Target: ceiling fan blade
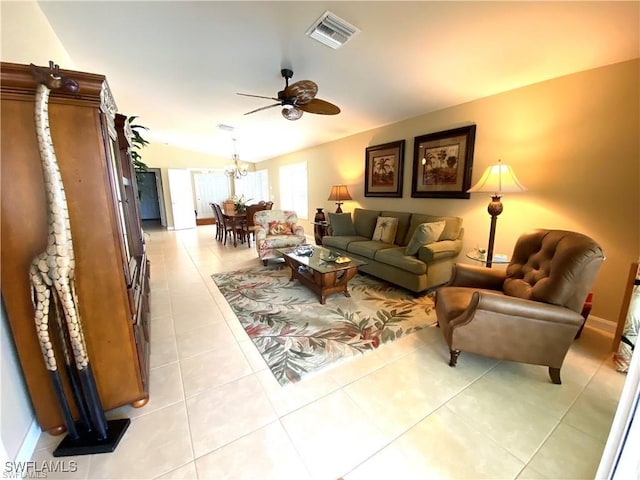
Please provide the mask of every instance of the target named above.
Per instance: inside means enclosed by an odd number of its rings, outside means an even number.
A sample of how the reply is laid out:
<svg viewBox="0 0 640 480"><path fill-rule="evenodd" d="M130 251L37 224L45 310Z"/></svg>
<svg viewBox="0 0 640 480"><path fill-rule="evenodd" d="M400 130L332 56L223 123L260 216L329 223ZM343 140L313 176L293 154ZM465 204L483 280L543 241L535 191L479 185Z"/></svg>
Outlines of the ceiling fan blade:
<svg viewBox="0 0 640 480"><path fill-rule="evenodd" d="M319 99L312 99L311 101L305 104L297 104L298 108L306 112L317 114L332 115L338 114L341 111L339 107L329 102Z"/></svg>
<svg viewBox="0 0 640 480"><path fill-rule="evenodd" d="M277 101L281 100L280 99L273 97L257 95L240 93L237 93L237 95L252 97L257 98L269 99Z"/></svg>
<svg viewBox="0 0 640 480"><path fill-rule="evenodd" d="M274 104L262 107L259 108L245 113L244 115L248 115L260 111L281 105L280 101L279 103Z"/></svg>
<svg viewBox="0 0 640 480"><path fill-rule="evenodd" d="M289 85L284 91L285 98L289 98L296 97L296 105L303 105L308 103L313 100L318 91L317 83L309 80L302 80Z"/></svg>

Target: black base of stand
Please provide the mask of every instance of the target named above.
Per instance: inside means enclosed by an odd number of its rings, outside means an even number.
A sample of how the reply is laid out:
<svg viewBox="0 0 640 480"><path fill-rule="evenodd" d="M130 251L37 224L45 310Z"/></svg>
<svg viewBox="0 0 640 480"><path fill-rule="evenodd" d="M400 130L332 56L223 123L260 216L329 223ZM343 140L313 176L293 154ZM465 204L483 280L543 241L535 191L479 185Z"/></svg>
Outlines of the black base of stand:
<svg viewBox="0 0 640 480"><path fill-rule="evenodd" d="M130 424L130 418L111 420L107 422L107 437L101 440L97 439L94 432L90 433L81 434L79 439L73 440L68 436L60 443L53 453L53 457L71 456L113 452L117 446Z"/></svg>

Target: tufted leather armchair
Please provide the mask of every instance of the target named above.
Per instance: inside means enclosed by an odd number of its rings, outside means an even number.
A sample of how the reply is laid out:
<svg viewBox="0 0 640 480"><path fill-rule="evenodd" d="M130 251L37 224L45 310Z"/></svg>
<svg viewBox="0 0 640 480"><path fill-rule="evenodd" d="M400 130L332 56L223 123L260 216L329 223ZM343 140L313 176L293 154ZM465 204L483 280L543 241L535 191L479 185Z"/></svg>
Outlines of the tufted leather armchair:
<svg viewBox="0 0 640 480"><path fill-rule="evenodd" d="M510 264L505 271L463 264L455 264L449 283L436 292L436 312L439 325L450 350L450 366L454 367L461 350L494 358L547 366L552 383L561 384L560 370L567 352L584 320L581 314L583 304L604 258L602 247L583 234L568 231L539 229L522 235L516 243Z"/></svg>
<svg viewBox="0 0 640 480"><path fill-rule="evenodd" d="M283 256L277 250L281 248L294 247L306 243L306 239L303 227L297 224L297 216L294 211L270 210L257 211L254 215L256 248L259 257L266 266L269 259L276 258L280 258Z"/></svg>

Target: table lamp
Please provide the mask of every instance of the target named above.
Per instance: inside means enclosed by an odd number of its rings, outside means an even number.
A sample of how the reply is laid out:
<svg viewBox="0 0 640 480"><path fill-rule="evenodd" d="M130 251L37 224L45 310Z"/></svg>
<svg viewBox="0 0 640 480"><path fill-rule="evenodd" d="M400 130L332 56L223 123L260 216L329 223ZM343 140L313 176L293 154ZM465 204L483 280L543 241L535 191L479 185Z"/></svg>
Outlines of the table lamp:
<svg viewBox="0 0 640 480"><path fill-rule="evenodd" d="M501 199L503 193L507 193L522 192L527 190L518 180L510 166L502 164L500 159L497 164L490 166L486 169L479 181L471 188L466 192L473 193L477 193L482 192L491 193L491 201L488 206L487 210L491 217L491 221L488 247L487 249L486 266L491 268L493 257L496 225L497 217L503 210Z"/></svg>
<svg viewBox="0 0 640 480"><path fill-rule="evenodd" d="M346 185L333 185L328 200L335 201L337 205L336 213L342 213L341 205L344 201L348 200L352 200L352 199L349 193Z"/></svg>

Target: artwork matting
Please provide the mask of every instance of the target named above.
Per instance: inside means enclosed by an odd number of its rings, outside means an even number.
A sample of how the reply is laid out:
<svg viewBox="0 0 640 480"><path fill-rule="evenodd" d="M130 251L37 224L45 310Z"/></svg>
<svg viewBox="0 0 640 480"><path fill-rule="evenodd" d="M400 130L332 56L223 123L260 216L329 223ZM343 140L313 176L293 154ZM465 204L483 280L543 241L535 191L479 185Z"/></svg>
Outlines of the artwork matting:
<svg viewBox="0 0 640 480"><path fill-rule="evenodd" d="M366 148L365 159L365 197L402 197L404 157L405 140L401 140Z"/></svg>
<svg viewBox="0 0 640 480"><path fill-rule="evenodd" d="M433 133L415 137L411 196L421 198L458 198L467 199L471 197L467 191L471 186L471 180L476 124L464 127Z"/></svg>

